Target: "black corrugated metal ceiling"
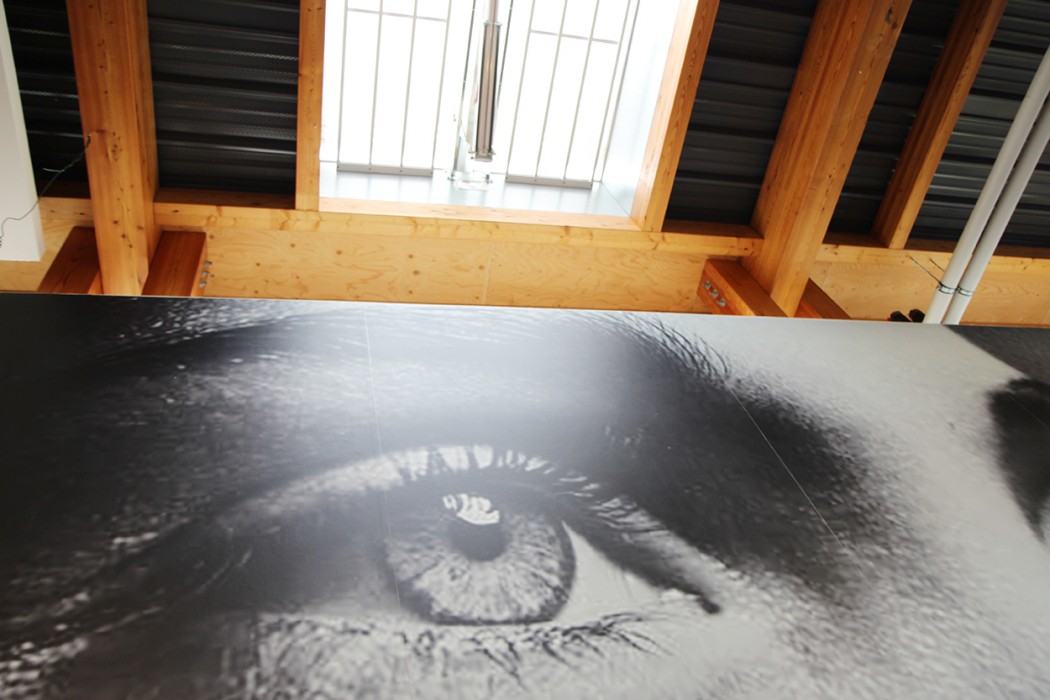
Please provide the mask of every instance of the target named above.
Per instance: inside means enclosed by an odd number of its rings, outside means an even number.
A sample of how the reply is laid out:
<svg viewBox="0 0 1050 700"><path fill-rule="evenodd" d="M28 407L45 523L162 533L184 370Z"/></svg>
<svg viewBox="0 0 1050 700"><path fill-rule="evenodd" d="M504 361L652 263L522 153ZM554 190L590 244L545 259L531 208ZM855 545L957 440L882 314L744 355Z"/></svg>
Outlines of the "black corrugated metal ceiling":
<svg viewBox="0 0 1050 700"><path fill-rule="evenodd" d="M148 0L161 186L292 194L294 187L299 0ZM801 54L817 0L722 0L671 198L668 218L748 224ZM914 237L957 238L1050 36L1050 1L1011 0L918 219ZM832 222L833 232L869 231L959 0L914 0ZM5 0L33 159L40 178L71 160L80 150L79 116L64 1ZM1006 243L1050 246L1050 158L1045 157L1007 233ZM87 179L81 164L65 179Z"/></svg>

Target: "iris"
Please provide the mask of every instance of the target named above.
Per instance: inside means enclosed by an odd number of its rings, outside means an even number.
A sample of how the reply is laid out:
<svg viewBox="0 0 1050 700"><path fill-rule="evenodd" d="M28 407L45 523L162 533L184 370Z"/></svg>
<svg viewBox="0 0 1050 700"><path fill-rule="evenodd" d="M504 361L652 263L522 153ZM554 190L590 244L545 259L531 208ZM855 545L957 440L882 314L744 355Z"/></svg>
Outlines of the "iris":
<svg viewBox="0 0 1050 700"><path fill-rule="evenodd" d="M435 497L421 507L400 509L391 515L389 533L385 542L386 562L402 601L424 618L447 624L518 624L552 619L569 598L575 570L575 558L568 535L560 521L517 499L500 508L487 496L461 493Z"/></svg>

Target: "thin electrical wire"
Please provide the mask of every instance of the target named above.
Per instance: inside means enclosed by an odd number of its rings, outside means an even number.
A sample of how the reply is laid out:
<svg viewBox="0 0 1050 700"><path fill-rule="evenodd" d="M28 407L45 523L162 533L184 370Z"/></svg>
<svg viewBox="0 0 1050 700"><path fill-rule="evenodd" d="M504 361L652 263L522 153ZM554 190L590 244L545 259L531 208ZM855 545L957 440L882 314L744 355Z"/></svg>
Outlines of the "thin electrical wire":
<svg viewBox="0 0 1050 700"><path fill-rule="evenodd" d="M0 224L0 248L2 248L6 234L6 226L8 222L17 222L25 220L30 215L38 208L40 201L59 177L70 169L85 157L87 149L91 142L90 135L88 135L86 142L82 151L71 161L64 167L56 172L42 189L36 200L30 208L22 216L16 217L6 217Z"/></svg>

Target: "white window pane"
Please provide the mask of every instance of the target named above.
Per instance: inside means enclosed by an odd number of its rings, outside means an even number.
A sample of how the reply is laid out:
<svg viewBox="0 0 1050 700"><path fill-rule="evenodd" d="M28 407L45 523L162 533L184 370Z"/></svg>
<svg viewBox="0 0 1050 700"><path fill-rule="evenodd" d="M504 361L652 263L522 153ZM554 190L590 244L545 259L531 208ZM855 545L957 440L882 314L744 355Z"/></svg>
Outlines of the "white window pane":
<svg viewBox="0 0 1050 700"><path fill-rule="evenodd" d="M450 0L418 0L416 14L420 17L425 17L443 19L447 19Z"/></svg>
<svg viewBox="0 0 1050 700"><path fill-rule="evenodd" d="M372 103L375 69L378 16L364 13L348 12L347 19L343 90L343 100L340 162L353 163L368 163L371 128Z"/></svg>
<svg viewBox="0 0 1050 700"><path fill-rule="evenodd" d="M356 9L370 11L378 11L380 7L380 0L348 0L347 8L352 9Z"/></svg>
<svg viewBox="0 0 1050 700"><path fill-rule="evenodd" d="M589 180L593 178L595 161L603 135L602 131L606 107L615 70L616 48L613 44L593 43L584 82L566 177L572 180Z"/></svg>
<svg viewBox="0 0 1050 700"><path fill-rule="evenodd" d="M536 0L533 16L532 26L533 30L557 33L560 27L565 4L565 0Z"/></svg>
<svg viewBox="0 0 1050 700"><path fill-rule="evenodd" d="M628 5L628 0L600 0L597 22L596 21L594 38L609 41L619 41L626 20Z"/></svg>
<svg viewBox="0 0 1050 700"><path fill-rule="evenodd" d="M442 53L444 46L444 23L417 19L411 73L411 83L405 131L404 166L415 168L430 168L432 164L435 124L437 113L441 75Z"/></svg>
<svg viewBox="0 0 1050 700"><path fill-rule="evenodd" d="M414 12L414 0L383 0L382 5L382 10L386 13L394 13L412 15Z"/></svg>
<svg viewBox="0 0 1050 700"><path fill-rule="evenodd" d="M405 103L409 77L410 53L407 49L411 44L412 20L404 17L384 16L382 20L379 60L378 82L376 89L376 115L373 127L372 152L372 164L387 166L400 166L402 138L405 115Z"/></svg>
<svg viewBox="0 0 1050 700"><path fill-rule="evenodd" d="M537 175L543 178L562 178L569 154L570 137L582 80L587 44L587 40L563 38L558 53L558 60L554 75L553 84Z"/></svg>
<svg viewBox="0 0 1050 700"><path fill-rule="evenodd" d="M548 35L534 34L531 38L529 52L527 56L514 138L508 173L531 177L535 176L543 119L546 110L553 70L557 38Z"/></svg>
<svg viewBox="0 0 1050 700"><path fill-rule="evenodd" d="M327 3L326 8L324 65L322 95L322 127L320 157L322 161L334 162L338 160L339 119L343 61L342 60L344 23L343 18L343 8L340 3Z"/></svg>
<svg viewBox="0 0 1050 700"><path fill-rule="evenodd" d="M566 7L566 14L563 32L565 34L587 37L590 35L592 25L595 18L595 12L597 0L569 0Z"/></svg>
<svg viewBox="0 0 1050 700"><path fill-rule="evenodd" d="M470 14L470 4L459 0L454 0L451 9L451 17L448 26L449 35L446 42L448 49L445 70L445 78L441 95L441 105L438 115L438 133L435 149L435 168L449 170L453 168L454 155L457 139L458 114L463 85L463 72L466 61Z"/></svg>

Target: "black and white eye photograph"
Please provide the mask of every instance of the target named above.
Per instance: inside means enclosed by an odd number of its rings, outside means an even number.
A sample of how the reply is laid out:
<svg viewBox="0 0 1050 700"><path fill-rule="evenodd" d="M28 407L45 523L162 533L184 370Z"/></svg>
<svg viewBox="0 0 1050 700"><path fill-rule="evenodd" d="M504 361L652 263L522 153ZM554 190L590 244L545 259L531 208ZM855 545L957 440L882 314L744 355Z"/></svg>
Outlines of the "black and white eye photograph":
<svg viewBox="0 0 1050 700"><path fill-rule="evenodd" d="M1050 547L1050 395L1045 330L983 329L968 333L928 327L543 310L445 309L388 305L9 296L0 300L0 314L24 329L3 346L2 647L0 674L3 698L586 697L1040 697L1050 685Z"/></svg>
<svg viewBox="0 0 1050 700"><path fill-rule="evenodd" d="M0 0L0 700L1050 700L1050 0Z"/></svg>

